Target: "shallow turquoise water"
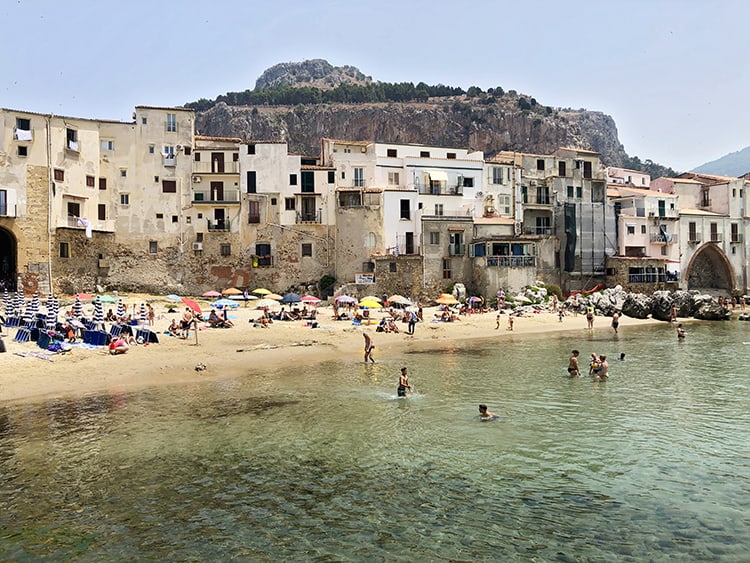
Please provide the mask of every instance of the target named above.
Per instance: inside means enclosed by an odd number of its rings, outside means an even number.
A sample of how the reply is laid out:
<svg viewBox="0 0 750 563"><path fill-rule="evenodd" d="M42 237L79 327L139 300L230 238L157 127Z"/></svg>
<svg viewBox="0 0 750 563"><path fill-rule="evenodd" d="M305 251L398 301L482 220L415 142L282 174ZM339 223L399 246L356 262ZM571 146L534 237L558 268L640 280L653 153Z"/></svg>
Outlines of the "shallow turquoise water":
<svg viewBox="0 0 750 563"><path fill-rule="evenodd" d="M216 382L104 395L0 408L0 557L4 560L214 560L417 561L432 560L577 561L750 560L750 384L750 323L691 323L687 342L678 342L667 325L629 330L626 321L617 340L609 330L518 338L505 333L495 342L447 345L436 350L412 350L401 357L377 357L378 364L331 362ZM576 347L585 359L591 351L609 354L611 379L606 384L564 377L570 349ZM394 397L399 366L408 364L417 393L405 400ZM500 415L498 422L482 423L476 416L479 401Z"/></svg>

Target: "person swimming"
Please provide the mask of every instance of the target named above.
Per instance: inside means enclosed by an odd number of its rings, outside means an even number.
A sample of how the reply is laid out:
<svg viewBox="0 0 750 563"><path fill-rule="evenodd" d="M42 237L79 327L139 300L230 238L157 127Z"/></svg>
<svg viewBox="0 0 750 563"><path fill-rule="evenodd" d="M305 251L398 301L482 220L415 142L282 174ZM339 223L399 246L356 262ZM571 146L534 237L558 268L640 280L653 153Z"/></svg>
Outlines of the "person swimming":
<svg viewBox="0 0 750 563"><path fill-rule="evenodd" d="M496 413L489 411L487 405L483 404L479 404L479 415L481 421L488 421L497 419L499 417Z"/></svg>

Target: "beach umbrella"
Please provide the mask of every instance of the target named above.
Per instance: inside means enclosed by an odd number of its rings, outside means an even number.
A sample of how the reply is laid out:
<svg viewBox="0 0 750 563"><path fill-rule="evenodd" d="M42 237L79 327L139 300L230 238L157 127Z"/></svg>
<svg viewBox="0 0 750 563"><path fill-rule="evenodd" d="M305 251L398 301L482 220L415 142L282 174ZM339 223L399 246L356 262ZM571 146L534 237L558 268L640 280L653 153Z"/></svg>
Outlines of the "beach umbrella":
<svg viewBox="0 0 750 563"><path fill-rule="evenodd" d="M277 301L272 299L263 298L258 300L254 302L252 306L257 309L258 308L279 308L281 304Z"/></svg>
<svg viewBox="0 0 750 563"><path fill-rule="evenodd" d="M214 290L210 290L205 292L201 295L204 297L221 297L222 294L219 292Z"/></svg>
<svg viewBox="0 0 750 563"><path fill-rule="evenodd" d="M101 301L98 296L94 301L94 305L93 320L96 328L104 328L104 317L103 306Z"/></svg>
<svg viewBox="0 0 750 563"><path fill-rule="evenodd" d="M269 290L264 288L258 288L252 291L252 293L255 293L261 295L267 295L271 293L273 293Z"/></svg>
<svg viewBox="0 0 750 563"><path fill-rule="evenodd" d="M247 301L251 300L255 300L260 299L256 296L250 295L246 295L242 294L244 295L229 295L224 297L235 300L243 300Z"/></svg>
<svg viewBox="0 0 750 563"><path fill-rule="evenodd" d="M104 294L106 295L97 295L95 299L99 299L101 303L114 303L117 301L116 300L113 296Z"/></svg>
<svg viewBox="0 0 750 563"><path fill-rule="evenodd" d="M224 296L241 295L244 293L242 291L236 288L232 287L222 290L221 294Z"/></svg>
<svg viewBox="0 0 750 563"><path fill-rule="evenodd" d="M55 296L49 295L47 302L47 308L46 327L48 331L52 331L56 328L58 310Z"/></svg>
<svg viewBox="0 0 750 563"><path fill-rule="evenodd" d="M437 303L445 305L452 305L457 304L459 303L457 299L451 295L449 294L442 294L436 301Z"/></svg>
<svg viewBox="0 0 750 563"><path fill-rule="evenodd" d="M18 289L15 295L14 300L14 316L19 316L22 312L25 306L26 301L23 293L21 289Z"/></svg>
<svg viewBox="0 0 750 563"><path fill-rule="evenodd" d="M370 309L374 309L383 308L382 304L377 301L369 300L363 300L358 303L358 307L362 307Z"/></svg>
<svg viewBox="0 0 750 563"><path fill-rule="evenodd" d="M412 303L409 299L398 294L395 294L387 298L389 303L393 303L401 305L409 305Z"/></svg>
<svg viewBox="0 0 750 563"><path fill-rule="evenodd" d="M77 295L73 304L73 314L75 318L79 319L83 317L83 306L81 300Z"/></svg>
<svg viewBox="0 0 750 563"><path fill-rule="evenodd" d="M265 295L265 298L268 299L279 301L284 298L282 296L274 293L270 293Z"/></svg>
<svg viewBox="0 0 750 563"><path fill-rule="evenodd" d="M210 303L210 306L216 308L223 308L227 307L232 308L239 307L239 303L230 299L222 298Z"/></svg>
<svg viewBox="0 0 750 563"><path fill-rule="evenodd" d="M93 296L89 294L81 292L74 294L74 298L75 297L83 301L93 299Z"/></svg>
<svg viewBox="0 0 750 563"><path fill-rule="evenodd" d="M300 301L304 303L315 305L320 302L320 299L314 296L308 295L306 295L302 297L301 296Z"/></svg>
<svg viewBox="0 0 750 563"><path fill-rule="evenodd" d="M145 303L141 303L139 311L139 323L141 326L145 326L147 324L148 316L146 307Z"/></svg>
<svg viewBox="0 0 750 563"><path fill-rule="evenodd" d="M33 298L27 303L23 316L23 320L27 325L33 323L36 317L39 307L38 293L35 293Z"/></svg>
<svg viewBox="0 0 750 563"><path fill-rule="evenodd" d="M8 317L13 316L13 302L10 294L7 289L4 292L4 298L5 316Z"/></svg>
<svg viewBox="0 0 750 563"><path fill-rule="evenodd" d="M194 311L198 313L202 313L200 306L193 300L189 298L185 297L182 297L181 300L184 303L190 308Z"/></svg>
<svg viewBox="0 0 750 563"><path fill-rule="evenodd" d="M334 300L339 303L356 303L357 301L355 298L347 295L339 295L341 296L337 296Z"/></svg>
<svg viewBox="0 0 750 563"><path fill-rule="evenodd" d="M371 295L360 298L360 301L375 301L381 303L382 303L382 299L372 295Z"/></svg>
<svg viewBox="0 0 750 563"><path fill-rule="evenodd" d="M118 300L118 301L116 313L117 318L120 319L124 318L126 315L126 309L122 300L122 299Z"/></svg>
<svg viewBox="0 0 750 563"><path fill-rule="evenodd" d="M169 294L165 296L165 297L169 300L177 302L181 301L181 297L175 294Z"/></svg>
<svg viewBox="0 0 750 563"><path fill-rule="evenodd" d="M473 296L468 299L468 300L470 303L481 302L482 300L482 298L481 297Z"/></svg>
<svg viewBox="0 0 750 563"><path fill-rule="evenodd" d="M299 295L295 293L288 293L284 295L280 301L282 303L288 304L293 303L298 303L302 300L301 299Z"/></svg>

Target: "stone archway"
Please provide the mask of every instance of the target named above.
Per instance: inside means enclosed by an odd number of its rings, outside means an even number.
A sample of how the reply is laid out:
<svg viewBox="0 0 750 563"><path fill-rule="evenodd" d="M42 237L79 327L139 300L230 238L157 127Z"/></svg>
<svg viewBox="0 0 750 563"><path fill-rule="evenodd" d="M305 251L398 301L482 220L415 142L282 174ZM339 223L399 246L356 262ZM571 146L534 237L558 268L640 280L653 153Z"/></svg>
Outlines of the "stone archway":
<svg viewBox="0 0 750 563"><path fill-rule="evenodd" d="M14 235L9 231L0 227L0 290L6 289L10 291L15 291L17 283L17 242Z"/></svg>
<svg viewBox="0 0 750 563"><path fill-rule="evenodd" d="M686 276L689 290L720 290L726 294L730 294L735 285L734 272L724 252L714 244L709 243L700 248L693 256L688 264Z"/></svg>

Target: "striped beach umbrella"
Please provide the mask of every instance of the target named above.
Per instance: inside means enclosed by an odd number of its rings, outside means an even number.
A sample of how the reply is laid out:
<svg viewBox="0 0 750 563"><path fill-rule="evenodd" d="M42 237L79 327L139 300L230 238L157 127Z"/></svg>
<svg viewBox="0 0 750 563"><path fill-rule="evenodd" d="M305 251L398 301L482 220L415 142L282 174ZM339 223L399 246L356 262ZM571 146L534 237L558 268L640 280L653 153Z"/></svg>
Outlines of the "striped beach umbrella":
<svg viewBox="0 0 750 563"><path fill-rule="evenodd" d="M139 316L139 323L141 326L145 326L147 322L148 317L147 316L147 312L145 303L141 303L140 307Z"/></svg>
<svg viewBox="0 0 750 563"><path fill-rule="evenodd" d="M47 308L46 327L48 331L52 331L56 328L58 310L55 303L56 299L53 295L50 295L47 300Z"/></svg>
<svg viewBox="0 0 750 563"><path fill-rule="evenodd" d="M97 297L94 302L93 322L94 322L96 328L104 329L104 318L103 305L101 301L97 295Z"/></svg>
<svg viewBox="0 0 750 563"><path fill-rule="evenodd" d="M4 292L4 300L5 314L6 318L12 316L13 310L13 302L10 294L7 289Z"/></svg>
<svg viewBox="0 0 750 563"><path fill-rule="evenodd" d="M79 319L83 317L83 305L81 301L79 296L76 296L75 299L73 306L73 314L76 319Z"/></svg>
<svg viewBox="0 0 750 563"><path fill-rule="evenodd" d="M14 316L20 316L25 306L25 300L23 292L19 289L16 293L14 300Z"/></svg>
<svg viewBox="0 0 750 563"><path fill-rule="evenodd" d="M39 303L37 294L35 294L36 299L32 299L27 302L23 315L24 324L28 325L33 324L36 318L36 315L38 311Z"/></svg>
<svg viewBox="0 0 750 563"><path fill-rule="evenodd" d="M124 318L126 315L126 309L122 300L123 299L119 299L118 302L116 311L116 315L118 319L118 320Z"/></svg>

